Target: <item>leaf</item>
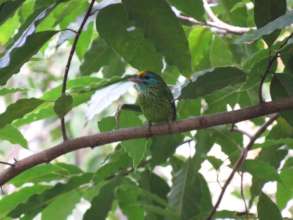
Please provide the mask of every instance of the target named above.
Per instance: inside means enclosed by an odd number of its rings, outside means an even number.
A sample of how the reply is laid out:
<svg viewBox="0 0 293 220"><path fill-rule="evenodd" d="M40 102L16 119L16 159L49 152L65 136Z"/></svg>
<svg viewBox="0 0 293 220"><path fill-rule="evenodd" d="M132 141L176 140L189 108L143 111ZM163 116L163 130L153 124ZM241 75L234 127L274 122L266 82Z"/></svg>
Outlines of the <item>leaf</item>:
<svg viewBox="0 0 293 220"><path fill-rule="evenodd" d="M281 145L281 146L285 145L289 148L287 149L293 149L293 138L281 138L279 139L265 139L267 140L263 143L259 144L254 144L254 148L267 148L272 147L277 145Z"/></svg>
<svg viewBox="0 0 293 220"><path fill-rule="evenodd" d="M174 208L181 219L184 220L190 219L195 216L202 216L197 219L204 219L209 212L212 207L211 198L209 190L206 183L203 178L196 170L192 161L193 160L187 160L181 170L176 173L174 177L173 182L169 196L169 202L170 206Z"/></svg>
<svg viewBox="0 0 293 220"><path fill-rule="evenodd" d="M116 192L116 196L118 200L119 206L124 214L126 215L128 220L144 220L144 210L142 206L139 201L140 192L139 191L137 187L132 186L128 184L127 185L125 184L118 188Z"/></svg>
<svg viewBox="0 0 293 220"><path fill-rule="evenodd" d="M207 159L211 164L214 168L214 169L219 170L219 169L223 163L223 161L213 156L207 156Z"/></svg>
<svg viewBox="0 0 293 220"><path fill-rule="evenodd" d="M21 99L14 103L8 106L5 112L1 114L0 115L0 128L2 128L6 126L8 124L12 122L16 119L23 117L26 113L28 113L32 111L37 107L44 102L43 100L34 98L29 98L27 99Z"/></svg>
<svg viewBox="0 0 293 220"><path fill-rule="evenodd" d="M151 153L152 157L151 163L154 165L160 164L161 163L165 163L170 156L173 155L177 147L181 144L184 137L182 135L178 134L174 134L170 135L156 136L151 139L150 148Z"/></svg>
<svg viewBox="0 0 293 220"><path fill-rule="evenodd" d="M193 71L197 71L207 69L211 67L210 62L210 53L209 55L210 50L210 46L212 39L213 35L211 31L209 29L201 27L194 27L190 32L188 37L189 49L191 53L192 61L192 69Z"/></svg>
<svg viewBox="0 0 293 220"><path fill-rule="evenodd" d="M192 81L188 83L183 87L181 92L180 99L195 99L195 98L207 95L217 90L245 81L246 76L243 71L235 67L220 67L212 70L205 71L200 74L194 74Z"/></svg>
<svg viewBox="0 0 293 220"><path fill-rule="evenodd" d="M263 193L261 193L258 204L257 205L257 209L259 220L269 220L267 219L281 220L283 219L279 209L267 195Z"/></svg>
<svg viewBox="0 0 293 220"><path fill-rule="evenodd" d="M54 110L56 113L60 118L63 117L72 109L73 99L71 95L64 94L63 93L61 97L57 99L54 105Z"/></svg>
<svg viewBox="0 0 293 220"><path fill-rule="evenodd" d="M7 88L3 87L5 88L0 88L0 96L3 96L9 94L19 92L23 92L28 90L25 88Z"/></svg>
<svg viewBox="0 0 293 220"><path fill-rule="evenodd" d="M147 69L151 71L158 72L162 69L162 58L160 54L158 54L153 45L145 38L140 28L134 27L131 21L129 21L126 13L123 8L121 4L114 4L116 5L111 5L101 10L97 17L96 22L96 27L101 37L119 54L131 65L139 70L143 70Z"/></svg>
<svg viewBox="0 0 293 220"><path fill-rule="evenodd" d="M116 122L115 117L106 117L104 118L100 121L98 123L99 130L102 132L105 132L113 130L116 126Z"/></svg>
<svg viewBox="0 0 293 220"><path fill-rule="evenodd" d="M116 187L120 184L122 179L118 177L109 181L103 186L101 188L98 195L94 197L91 203L91 207L87 210L83 218L85 220L94 220L92 219L98 220L102 220L106 219L108 213L112 206L112 205L114 198L114 192Z"/></svg>
<svg viewBox="0 0 293 220"><path fill-rule="evenodd" d="M76 191L72 191L64 194L58 197L47 206L42 212L42 220L63 219L67 219L67 218L73 211L76 205L80 200L81 199L81 195L80 193Z"/></svg>
<svg viewBox="0 0 293 220"><path fill-rule="evenodd" d="M281 16L274 20L275 21L270 22L261 28L257 30L249 32L243 35L236 40L234 42L238 44L249 43L258 39L262 37L270 34L276 30L279 30L291 25L293 22L293 10L292 10Z"/></svg>
<svg viewBox="0 0 293 220"><path fill-rule="evenodd" d="M143 172L141 177L139 181L140 185L140 187L146 191L151 192L151 193L156 195L165 200L167 200L167 195L170 190L170 188L166 181L161 177L147 170Z"/></svg>
<svg viewBox="0 0 293 220"><path fill-rule="evenodd" d="M27 148L28 143L27 142L27 141L20 131L18 129L11 125L6 125L6 126L0 129L0 139L2 140L6 140L13 144L18 144L25 148Z"/></svg>
<svg viewBox="0 0 293 220"><path fill-rule="evenodd" d="M210 47L209 55L211 66L214 67L227 66L231 65L235 63L233 56L233 55L229 46L228 42L225 38L214 35L211 42Z"/></svg>
<svg viewBox="0 0 293 220"><path fill-rule="evenodd" d="M293 96L293 86L292 88L293 82L293 75L291 74L283 73L285 74L275 74L273 78L271 83L270 90L271 96L273 100L276 100L280 98ZM290 125L293 126L293 111L291 110L289 111L285 111L281 112L281 116L285 118Z"/></svg>
<svg viewBox="0 0 293 220"><path fill-rule="evenodd" d="M92 95L90 100L88 109L85 114L86 114L87 120L91 120L92 119L97 115L101 113L106 109L115 101L125 94L126 94L129 89L133 86L133 83L129 81L124 81L120 82L117 82L107 86L98 90Z"/></svg>
<svg viewBox="0 0 293 220"><path fill-rule="evenodd" d="M117 173L121 170L131 165L131 159L124 151L120 150L120 151L113 152L115 153L109 158L109 162L99 168L94 175L93 180L95 184L97 184L108 178L108 177L113 175Z"/></svg>
<svg viewBox="0 0 293 220"><path fill-rule="evenodd" d="M121 58L114 52L112 48L111 49L103 39L99 37L94 40L91 46L91 47L86 53L84 57L84 60L80 67L80 71L82 75L87 75L96 72L98 72L102 67L109 66L113 65L113 60L121 60ZM122 71L119 73L122 74Z"/></svg>
<svg viewBox="0 0 293 220"><path fill-rule="evenodd" d="M38 52L43 45L55 34L58 32L54 31L43 31L45 32L40 32L33 34L26 38L25 42L20 42L16 45L15 45L6 52L4 56L0 59L0 85L1 85L5 84L10 77L14 74L18 72L22 65L30 59L34 54Z"/></svg>
<svg viewBox="0 0 293 220"><path fill-rule="evenodd" d="M146 154L148 148L147 143L145 139L134 139L132 140L123 141L122 143L122 146L125 151L133 161L133 165L136 169L138 167L141 161L145 158Z"/></svg>
<svg viewBox="0 0 293 220"><path fill-rule="evenodd" d="M286 13L287 6L286 5L286 0L255 0L254 9L254 19L257 27L260 28L284 14ZM269 36L265 36L264 39L270 46L275 40L278 36L280 32L275 32Z"/></svg>
<svg viewBox="0 0 293 220"><path fill-rule="evenodd" d="M246 160L243 166L243 169L253 175L254 178L260 179L267 182L268 181L280 180L277 170L274 167L267 163L263 161L259 160Z"/></svg>
<svg viewBox="0 0 293 220"><path fill-rule="evenodd" d="M5 196L6 197L1 198L0 203L0 217L1 219L5 218L10 211L14 209L20 204L27 201L31 196L41 193L45 190L49 188L49 186L39 185L33 185L35 186L21 188L19 191L17 191Z"/></svg>
<svg viewBox="0 0 293 220"><path fill-rule="evenodd" d="M77 175L81 173L81 170L77 167L73 165L60 163L56 163L58 164L42 164L31 168L20 174L8 182L16 187L20 187L24 184L31 183L37 184L38 183L45 182L49 182L53 180L59 180L70 177L70 176Z"/></svg>
<svg viewBox="0 0 293 220"><path fill-rule="evenodd" d="M131 20L135 21L135 25L143 29L146 37L151 40L161 54L165 57L166 61L169 65L175 65L185 76L189 76L191 72L191 58L190 53L188 49L188 43L183 30L180 25L178 20L168 4L163 0L142 0L138 1L134 0L121 0Z"/></svg>
<svg viewBox="0 0 293 220"><path fill-rule="evenodd" d="M168 0L171 4L175 6L178 10L182 11L183 13L196 19L202 21L204 21L204 17L205 11L204 12L203 2L200 0L189 1L175 0Z"/></svg>
<svg viewBox="0 0 293 220"><path fill-rule="evenodd" d="M72 177L65 183L59 183L57 184L53 187L49 189L44 191L40 194L34 195L30 197L27 201L21 204L20 204L7 215L11 217L16 218L22 215L22 214L26 215L30 215L41 211L45 208L57 197L65 193L67 193L73 190L75 190L81 185L87 183L91 180L92 176L91 174L87 173L84 174L79 176Z"/></svg>
<svg viewBox="0 0 293 220"><path fill-rule="evenodd" d="M290 168L285 168L281 170L280 176L281 182L278 182L277 184L277 188L276 197L277 203L280 209L284 209L289 201L292 199L293 195L293 177L292 175L293 171L293 167L288 167Z"/></svg>
<svg viewBox="0 0 293 220"><path fill-rule="evenodd" d="M12 1L8 1L1 4L0 5L0 25L5 22L8 18L12 16L15 12L21 5L24 1L25 0L16 0Z"/></svg>

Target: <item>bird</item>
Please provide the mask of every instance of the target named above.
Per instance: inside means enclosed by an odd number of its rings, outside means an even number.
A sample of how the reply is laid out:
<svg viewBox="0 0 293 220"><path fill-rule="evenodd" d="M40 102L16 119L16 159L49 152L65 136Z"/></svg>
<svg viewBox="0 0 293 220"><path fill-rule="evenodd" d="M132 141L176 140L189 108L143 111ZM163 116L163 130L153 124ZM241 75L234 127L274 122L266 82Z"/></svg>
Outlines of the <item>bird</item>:
<svg viewBox="0 0 293 220"><path fill-rule="evenodd" d="M136 102L136 103L140 108L143 114L147 120L149 124L156 123L168 122L169 123L176 120L176 109L173 96L169 88L165 82L159 74L149 71L143 71L134 76L129 77L128 80L135 83L135 87L138 92L138 96Z"/></svg>

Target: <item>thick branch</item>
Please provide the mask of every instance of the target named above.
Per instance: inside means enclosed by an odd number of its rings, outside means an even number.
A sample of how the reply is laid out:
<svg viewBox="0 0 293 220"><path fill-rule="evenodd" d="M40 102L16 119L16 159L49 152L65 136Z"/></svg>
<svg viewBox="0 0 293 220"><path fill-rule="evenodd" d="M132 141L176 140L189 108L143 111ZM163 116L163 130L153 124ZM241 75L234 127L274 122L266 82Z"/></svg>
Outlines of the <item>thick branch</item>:
<svg viewBox="0 0 293 220"><path fill-rule="evenodd" d="M62 155L79 149L91 146L98 146L119 141L147 137L154 135L162 135L170 133L178 133L197 129L201 129L214 126L225 124L235 123L246 120L286 110L293 109L293 97L276 101L264 103L254 106L238 110L191 118L166 124L153 125L151 128L147 127L140 127L120 129L108 132L100 133L93 135L85 136L70 140L69 140L16 162L14 166L6 169L0 174L0 185L2 185L14 177L28 169L42 163L47 163Z"/></svg>

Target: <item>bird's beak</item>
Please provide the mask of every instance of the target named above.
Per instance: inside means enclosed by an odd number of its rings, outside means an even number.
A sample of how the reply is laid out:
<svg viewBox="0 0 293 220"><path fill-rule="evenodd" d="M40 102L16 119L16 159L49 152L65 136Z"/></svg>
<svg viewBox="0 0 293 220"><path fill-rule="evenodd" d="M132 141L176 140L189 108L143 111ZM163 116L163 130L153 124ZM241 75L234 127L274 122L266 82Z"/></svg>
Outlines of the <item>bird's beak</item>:
<svg viewBox="0 0 293 220"><path fill-rule="evenodd" d="M137 83L141 83L142 81L142 79L138 76L134 76L129 78L128 77L128 81L131 81Z"/></svg>

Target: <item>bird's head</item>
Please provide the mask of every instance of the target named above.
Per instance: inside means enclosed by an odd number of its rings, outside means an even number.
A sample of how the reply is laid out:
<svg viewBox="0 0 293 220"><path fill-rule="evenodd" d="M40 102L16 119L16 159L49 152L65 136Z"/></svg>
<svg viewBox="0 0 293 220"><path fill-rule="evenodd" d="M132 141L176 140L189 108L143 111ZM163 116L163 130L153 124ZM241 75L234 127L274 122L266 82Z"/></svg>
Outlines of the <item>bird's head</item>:
<svg viewBox="0 0 293 220"><path fill-rule="evenodd" d="M164 85L164 82L160 75L157 74L149 71L144 71L142 72L141 72L135 76L128 78L128 80L133 82L136 83L138 90L143 91L147 90L146 89L154 87L159 86L163 83Z"/></svg>

